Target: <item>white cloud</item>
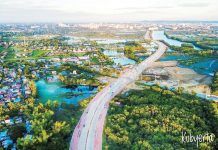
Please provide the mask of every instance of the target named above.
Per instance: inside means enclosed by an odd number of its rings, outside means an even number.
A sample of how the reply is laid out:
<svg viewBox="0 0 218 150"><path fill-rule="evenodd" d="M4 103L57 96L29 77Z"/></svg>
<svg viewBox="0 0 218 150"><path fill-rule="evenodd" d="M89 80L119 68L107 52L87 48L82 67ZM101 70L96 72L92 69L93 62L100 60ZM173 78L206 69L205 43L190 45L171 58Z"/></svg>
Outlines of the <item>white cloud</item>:
<svg viewBox="0 0 218 150"><path fill-rule="evenodd" d="M208 2L184 2L182 3L181 3L177 6L186 7L207 7L211 4Z"/></svg>
<svg viewBox="0 0 218 150"><path fill-rule="evenodd" d="M162 20L166 19L173 20L218 20L217 12L218 8L218 0L0 0L0 22L20 22L24 21L29 22L52 21L50 22L63 21L72 22L105 21L129 21L152 20Z"/></svg>

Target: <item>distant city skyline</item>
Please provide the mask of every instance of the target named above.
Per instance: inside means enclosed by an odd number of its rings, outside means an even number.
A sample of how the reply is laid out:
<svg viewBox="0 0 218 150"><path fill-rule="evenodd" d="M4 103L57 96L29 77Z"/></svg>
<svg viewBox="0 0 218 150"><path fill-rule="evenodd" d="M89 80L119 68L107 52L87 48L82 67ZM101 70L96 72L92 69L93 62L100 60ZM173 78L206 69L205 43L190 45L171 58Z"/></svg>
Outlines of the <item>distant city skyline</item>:
<svg viewBox="0 0 218 150"><path fill-rule="evenodd" d="M152 21L158 20L179 21L185 20L202 21L218 21L218 0L0 0L0 22L21 22L78 22L129 22L149 20Z"/></svg>

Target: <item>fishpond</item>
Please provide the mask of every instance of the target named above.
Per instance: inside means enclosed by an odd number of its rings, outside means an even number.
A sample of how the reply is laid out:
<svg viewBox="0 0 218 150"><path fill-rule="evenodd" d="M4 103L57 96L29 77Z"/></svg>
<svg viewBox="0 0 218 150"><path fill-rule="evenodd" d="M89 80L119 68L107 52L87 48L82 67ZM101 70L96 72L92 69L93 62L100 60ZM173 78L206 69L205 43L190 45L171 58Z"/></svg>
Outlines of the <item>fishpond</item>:
<svg viewBox="0 0 218 150"><path fill-rule="evenodd" d="M86 86L82 85L76 86L68 87L59 82L47 82L44 80L40 80L36 82L36 84L38 95L39 102L44 103L45 103L49 100L55 100L59 102L60 103L64 102L69 104L73 104L77 105L80 101L95 95L95 94L97 91L97 87L90 86Z"/></svg>

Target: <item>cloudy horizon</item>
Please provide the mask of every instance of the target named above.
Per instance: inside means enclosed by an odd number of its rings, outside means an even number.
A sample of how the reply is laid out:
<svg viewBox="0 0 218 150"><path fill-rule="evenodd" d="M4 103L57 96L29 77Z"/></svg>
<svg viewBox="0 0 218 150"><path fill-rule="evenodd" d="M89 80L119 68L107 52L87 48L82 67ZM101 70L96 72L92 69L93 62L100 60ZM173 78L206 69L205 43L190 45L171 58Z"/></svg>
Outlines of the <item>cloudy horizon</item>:
<svg viewBox="0 0 218 150"><path fill-rule="evenodd" d="M104 0L21 0L0 0L0 22L128 22L148 20L151 21L159 20L180 21L184 20L203 21L214 21L218 20L218 1L214 0L171 0L136 0L138 1L130 0L112 0L108 1Z"/></svg>

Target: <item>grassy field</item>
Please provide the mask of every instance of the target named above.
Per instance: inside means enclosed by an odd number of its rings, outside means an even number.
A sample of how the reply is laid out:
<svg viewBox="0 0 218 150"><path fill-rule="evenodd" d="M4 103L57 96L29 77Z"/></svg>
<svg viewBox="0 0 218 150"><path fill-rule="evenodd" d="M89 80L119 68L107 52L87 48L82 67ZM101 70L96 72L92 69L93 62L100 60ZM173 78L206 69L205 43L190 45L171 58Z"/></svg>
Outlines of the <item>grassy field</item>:
<svg viewBox="0 0 218 150"><path fill-rule="evenodd" d="M10 59L14 59L15 55L14 49L13 48L9 48L4 50L7 51L7 54L5 58L6 60Z"/></svg>
<svg viewBox="0 0 218 150"><path fill-rule="evenodd" d="M33 51L32 52L32 57L35 58L43 57L48 51L42 50L35 50Z"/></svg>

